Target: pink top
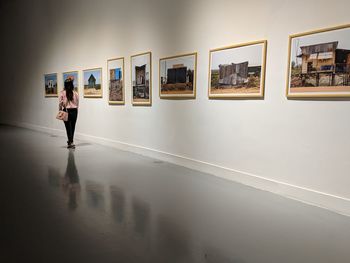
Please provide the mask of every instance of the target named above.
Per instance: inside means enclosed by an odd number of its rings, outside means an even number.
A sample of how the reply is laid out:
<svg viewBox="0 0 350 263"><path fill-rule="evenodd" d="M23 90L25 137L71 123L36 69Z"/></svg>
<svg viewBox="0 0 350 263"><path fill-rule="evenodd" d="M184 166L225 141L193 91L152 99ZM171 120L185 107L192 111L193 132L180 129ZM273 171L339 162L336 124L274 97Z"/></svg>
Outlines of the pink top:
<svg viewBox="0 0 350 263"><path fill-rule="evenodd" d="M78 108L79 104L79 96L77 92L73 91L73 101L70 101L67 105L67 102L66 91L64 90L60 92L59 99L59 105L60 107L66 105L65 107L68 109L74 108Z"/></svg>

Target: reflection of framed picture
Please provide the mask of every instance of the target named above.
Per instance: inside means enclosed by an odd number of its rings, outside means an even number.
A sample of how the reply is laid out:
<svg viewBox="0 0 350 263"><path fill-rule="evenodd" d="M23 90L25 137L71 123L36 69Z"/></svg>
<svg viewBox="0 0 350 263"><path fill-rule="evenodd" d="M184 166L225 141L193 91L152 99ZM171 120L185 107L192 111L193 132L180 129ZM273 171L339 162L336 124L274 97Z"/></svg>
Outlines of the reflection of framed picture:
<svg viewBox="0 0 350 263"><path fill-rule="evenodd" d="M192 54L187 54L163 58L160 59L159 64L159 74L160 78L159 81L160 85L159 90L160 98L195 98L196 94L196 75L197 53L190 53Z"/></svg>
<svg viewBox="0 0 350 263"><path fill-rule="evenodd" d="M144 53L131 56L131 63L132 99L132 105L146 105L150 106L152 103L152 71L151 66L152 68L152 63L151 52Z"/></svg>
<svg viewBox="0 0 350 263"><path fill-rule="evenodd" d="M287 83L286 93L287 97L350 97L350 24L341 26L313 31L309 32L292 35L289 38L289 45Z"/></svg>
<svg viewBox="0 0 350 263"><path fill-rule="evenodd" d="M57 73L52 73L50 74L46 74L44 75L45 97L58 97L57 77Z"/></svg>
<svg viewBox="0 0 350 263"><path fill-rule="evenodd" d="M61 89L64 89L64 84L65 80L67 80L69 78L73 80L74 90L77 92L79 92L79 78L78 78L79 76L78 71L72 71L70 72L65 72L62 74L63 78L63 88Z"/></svg>
<svg viewBox="0 0 350 263"><path fill-rule="evenodd" d="M209 67L209 83L208 94L209 98L262 98L264 95L265 72L267 40L261 40L263 41L258 41L241 44L210 50L209 55L210 62Z"/></svg>
<svg viewBox="0 0 350 263"><path fill-rule="evenodd" d="M124 70L124 59L123 57L121 58L111 59L107 60L107 70L109 90L109 104L125 104L125 86L124 75L125 77Z"/></svg>
<svg viewBox="0 0 350 263"><path fill-rule="evenodd" d="M85 70L83 71L84 87L84 97L98 98L102 98L103 91L102 90L102 68L93 68L95 69L91 69Z"/></svg>

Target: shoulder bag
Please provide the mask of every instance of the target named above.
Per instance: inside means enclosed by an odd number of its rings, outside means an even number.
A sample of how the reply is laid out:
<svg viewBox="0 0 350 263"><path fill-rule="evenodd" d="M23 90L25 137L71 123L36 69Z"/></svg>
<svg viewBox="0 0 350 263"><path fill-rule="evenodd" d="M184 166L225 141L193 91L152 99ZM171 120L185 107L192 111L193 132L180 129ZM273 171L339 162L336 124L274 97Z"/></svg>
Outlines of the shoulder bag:
<svg viewBox="0 0 350 263"><path fill-rule="evenodd" d="M64 121L68 121L68 113L65 105L64 107L61 111L61 108L56 116L56 119Z"/></svg>

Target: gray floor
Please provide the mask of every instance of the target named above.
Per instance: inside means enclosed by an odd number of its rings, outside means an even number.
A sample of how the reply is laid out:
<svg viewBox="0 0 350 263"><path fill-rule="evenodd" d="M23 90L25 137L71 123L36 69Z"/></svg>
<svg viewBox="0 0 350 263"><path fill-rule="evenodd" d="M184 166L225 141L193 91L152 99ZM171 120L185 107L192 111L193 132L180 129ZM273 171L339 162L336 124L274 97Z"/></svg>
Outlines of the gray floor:
<svg viewBox="0 0 350 263"><path fill-rule="evenodd" d="M350 218L262 191L171 164L162 162L131 153L80 141L75 150L66 150L65 138L8 126L0 126L1 157L0 212L1 241L0 262L153 262L196 262L279 263L314 262L321 263L350 262Z"/></svg>

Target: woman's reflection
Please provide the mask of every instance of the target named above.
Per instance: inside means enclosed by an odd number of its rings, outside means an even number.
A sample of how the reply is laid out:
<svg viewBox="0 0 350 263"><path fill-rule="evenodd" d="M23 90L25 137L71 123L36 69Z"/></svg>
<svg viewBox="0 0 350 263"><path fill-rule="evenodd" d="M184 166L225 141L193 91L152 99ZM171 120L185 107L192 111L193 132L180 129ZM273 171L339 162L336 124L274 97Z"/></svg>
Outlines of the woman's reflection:
<svg viewBox="0 0 350 263"><path fill-rule="evenodd" d="M67 165L65 174L63 182L63 189L68 195L68 208L72 210L75 210L78 206L78 200L80 192L80 187L78 171L76 167L74 155L74 149L71 149L67 152L69 152Z"/></svg>

